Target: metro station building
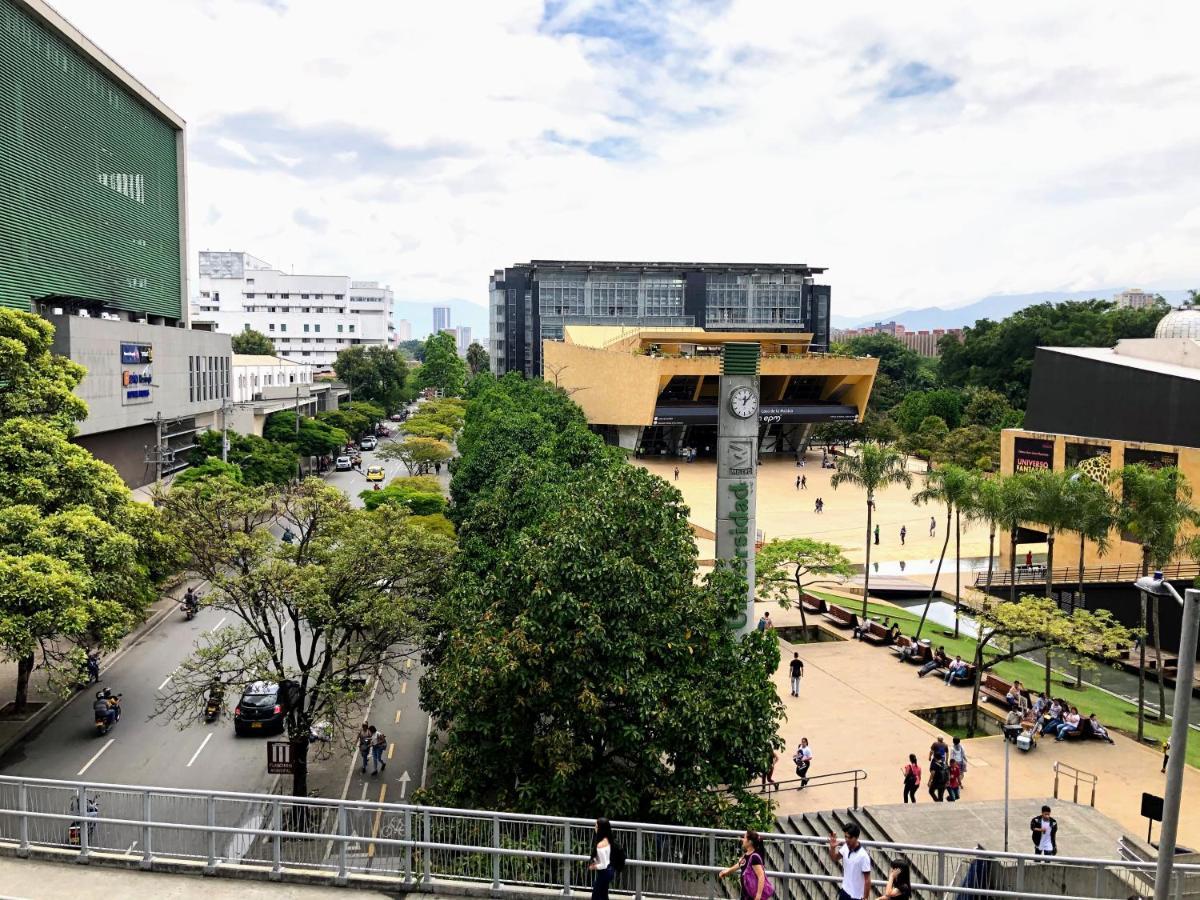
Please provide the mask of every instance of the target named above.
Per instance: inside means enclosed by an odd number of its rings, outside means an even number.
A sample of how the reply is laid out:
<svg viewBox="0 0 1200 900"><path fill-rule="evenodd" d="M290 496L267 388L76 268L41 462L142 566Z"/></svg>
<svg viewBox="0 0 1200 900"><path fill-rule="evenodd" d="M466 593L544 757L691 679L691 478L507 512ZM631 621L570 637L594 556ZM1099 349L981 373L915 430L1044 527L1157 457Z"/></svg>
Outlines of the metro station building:
<svg viewBox="0 0 1200 900"><path fill-rule="evenodd" d="M545 339L541 348L545 379L565 389L583 410L590 424L611 443L647 455L673 455L692 447L701 457L715 454L717 443L718 396L722 345L728 342L752 342L760 345L759 452L794 452L806 444L814 425L825 422L862 420L879 363L876 359L832 356L813 350L814 334L805 331L709 330L698 327L630 327L568 324L563 327L561 340Z"/></svg>

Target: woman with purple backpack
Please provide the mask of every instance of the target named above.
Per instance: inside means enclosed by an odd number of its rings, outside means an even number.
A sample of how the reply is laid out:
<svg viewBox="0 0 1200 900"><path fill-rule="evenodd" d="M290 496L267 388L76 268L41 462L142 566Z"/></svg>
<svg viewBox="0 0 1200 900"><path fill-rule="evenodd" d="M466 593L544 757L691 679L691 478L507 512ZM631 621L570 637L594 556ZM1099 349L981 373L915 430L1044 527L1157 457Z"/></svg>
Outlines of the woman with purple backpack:
<svg viewBox="0 0 1200 900"><path fill-rule="evenodd" d="M761 836L755 830L747 830L743 835L741 841L743 853L737 863L723 870L718 874L718 878L724 878L736 871L740 873L741 889L740 894L741 900L769 900L774 894L774 889L766 877L764 868L765 850Z"/></svg>

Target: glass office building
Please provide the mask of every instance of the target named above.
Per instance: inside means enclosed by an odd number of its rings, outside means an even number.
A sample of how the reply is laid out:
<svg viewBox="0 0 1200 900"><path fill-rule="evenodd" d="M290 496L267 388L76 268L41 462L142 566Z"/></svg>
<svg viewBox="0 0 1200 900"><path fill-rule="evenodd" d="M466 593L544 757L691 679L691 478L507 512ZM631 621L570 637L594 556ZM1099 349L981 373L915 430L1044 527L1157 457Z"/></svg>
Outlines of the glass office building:
<svg viewBox="0 0 1200 900"><path fill-rule="evenodd" d="M649 262L558 261L536 260L494 272L490 280L490 338L493 367L497 374L513 371L542 374L541 340L562 340L564 325L685 326L725 331L769 331L811 333L813 350L825 350L829 345L830 286L815 283L815 277L826 270L801 264L773 265Z"/></svg>

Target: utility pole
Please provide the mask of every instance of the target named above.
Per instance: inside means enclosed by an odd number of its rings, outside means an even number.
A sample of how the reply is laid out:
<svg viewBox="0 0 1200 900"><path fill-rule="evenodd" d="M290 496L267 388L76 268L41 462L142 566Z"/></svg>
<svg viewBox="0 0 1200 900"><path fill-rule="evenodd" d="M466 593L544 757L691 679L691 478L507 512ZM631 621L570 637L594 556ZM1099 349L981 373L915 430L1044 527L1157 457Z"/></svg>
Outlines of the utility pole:
<svg viewBox="0 0 1200 900"><path fill-rule="evenodd" d="M300 407L300 386L297 382L295 389L295 413L294 430L296 435L299 436L300 426L300 418L301 414ZM303 479L303 457L298 450L297 465L298 479Z"/></svg>
<svg viewBox="0 0 1200 900"><path fill-rule="evenodd" d="M223 463L228 463L228 450L229 446L228 433L228 410L232 405L229 398L223 398L221 409L222 433L222 439L221 458Z"/></svg>

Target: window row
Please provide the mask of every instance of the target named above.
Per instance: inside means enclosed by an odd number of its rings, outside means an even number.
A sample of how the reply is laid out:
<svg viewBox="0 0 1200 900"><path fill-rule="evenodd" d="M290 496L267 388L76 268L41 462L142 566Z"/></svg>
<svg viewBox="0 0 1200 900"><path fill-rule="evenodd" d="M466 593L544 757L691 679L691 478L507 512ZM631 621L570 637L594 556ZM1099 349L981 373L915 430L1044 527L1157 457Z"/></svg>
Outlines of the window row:
<svg viewBox="0 0 1200 900"><path fill-rule="evenodd" d="M230 359L226 356L189 355L188 359L189 363L189 402L198 402L229 397L230 374L229 367Z"/></svg>

